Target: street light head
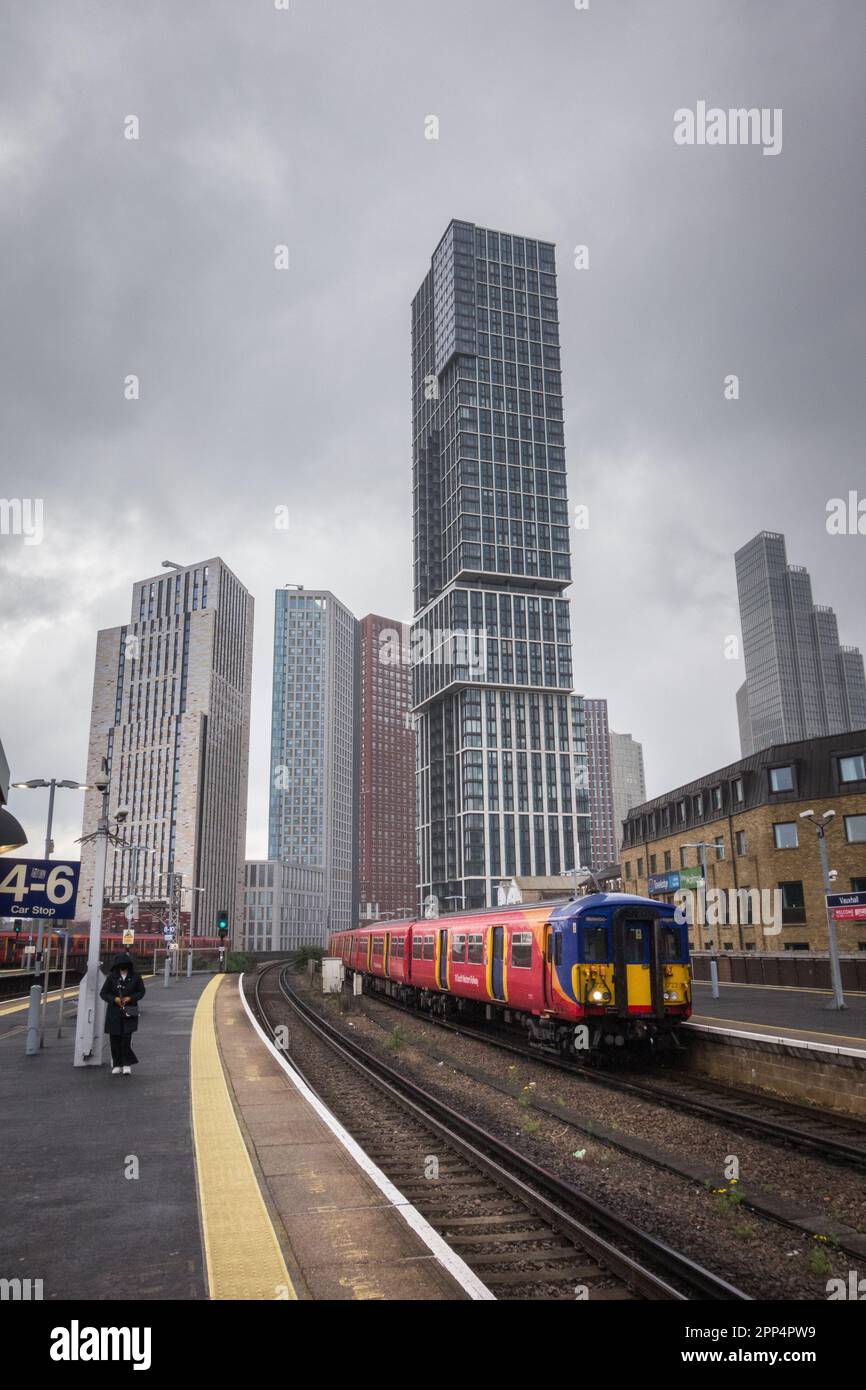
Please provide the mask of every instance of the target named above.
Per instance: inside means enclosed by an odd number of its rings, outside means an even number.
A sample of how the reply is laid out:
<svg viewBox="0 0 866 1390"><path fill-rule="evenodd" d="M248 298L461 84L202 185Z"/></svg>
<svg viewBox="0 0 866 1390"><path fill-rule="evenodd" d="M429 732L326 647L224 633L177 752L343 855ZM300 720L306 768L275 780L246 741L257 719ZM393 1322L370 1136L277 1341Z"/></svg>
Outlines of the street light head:
<svg viewBox="0 0 866 1390"><path fill-rule="evenodd" d="M814 818L814 810L810 809L799 813L799 818L804 819L809 819Z"/></svg>
<svg viewBox="0 0 866 1390"><path fill-rule="evenodd" d="M56 783L58 787L70 789L85 789L84 785L75 780L65 779Z"/></svg>
<svg viewBox="0 0 866 1390"><path fill-rule="evenodd" d="M161 563L161 567L169 568L173 568L177 570L181 570L185 567L177 562L169 560L163 560Z"/></svg>
<svg viewBox="0 0 866 1390"><path fill-rule="evenodd" d="M826 821L830 820L835 817L836 813L835 809L829 809L823 813L822 820Z"/></svg>
<svg viewBox="0 0 866 1390"><path fill-rule="evenodd" d="M44 779L30 779L32 780L12 783L13 787L21 789L28 788L33 789L49 787L50 783Z"/></svg>

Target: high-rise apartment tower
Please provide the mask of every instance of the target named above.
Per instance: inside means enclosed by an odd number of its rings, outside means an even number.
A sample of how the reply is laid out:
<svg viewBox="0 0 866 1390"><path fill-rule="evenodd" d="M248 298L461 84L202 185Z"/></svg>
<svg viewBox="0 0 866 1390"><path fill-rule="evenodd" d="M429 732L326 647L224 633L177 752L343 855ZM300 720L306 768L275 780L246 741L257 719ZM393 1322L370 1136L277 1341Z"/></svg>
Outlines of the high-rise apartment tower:
<svg viewBox="0 0 866 1390"><path fill-rule="evenodd" d="M497 881L505 875L559 875L588 856L586 775L573 726L570 606L565 594L571 574L555 256L553 244L451 221L411 307L415 614L412 634L417 745L420 894L449 910L495 903Z"/></svg>

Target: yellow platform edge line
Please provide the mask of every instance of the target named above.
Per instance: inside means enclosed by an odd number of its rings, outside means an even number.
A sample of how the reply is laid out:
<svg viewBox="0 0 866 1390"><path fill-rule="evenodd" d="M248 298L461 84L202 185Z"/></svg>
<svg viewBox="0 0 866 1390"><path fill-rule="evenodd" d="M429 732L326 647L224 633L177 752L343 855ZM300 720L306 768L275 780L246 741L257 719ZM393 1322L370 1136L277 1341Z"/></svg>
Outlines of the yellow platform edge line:
<svg viewBox="0 0 866 1390"><path fill-rule="evenodd" d="M6 1016L16 1012L23 1011L29 1008L29 994L13 1003L0 1006L0 1017ZM79 993L80 983L76 981L66 987L65 996L65 1002L76 999ZM51 1003L59 1001L61 992L58 987L45 995L44 1002L46 1006ZM141 974L143 979L155 978L152 971Z"/></svg>
<svg viewBox="0 0 866 1390"><path fill-rule="evenodd" d="M215 1009L216 994L226 977L220 974L209 982L199 999L193 1019L190 1060L192 1121L201 1226L204 1246L208 1292L211 1300L293 1300L297 1297L232 1104L217 1044Z"/></svg>

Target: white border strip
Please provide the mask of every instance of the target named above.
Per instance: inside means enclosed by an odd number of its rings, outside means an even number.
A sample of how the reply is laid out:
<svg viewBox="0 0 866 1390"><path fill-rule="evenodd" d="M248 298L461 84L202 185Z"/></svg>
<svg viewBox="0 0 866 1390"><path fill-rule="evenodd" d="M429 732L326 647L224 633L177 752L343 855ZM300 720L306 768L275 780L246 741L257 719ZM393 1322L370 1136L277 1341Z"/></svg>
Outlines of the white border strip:
<svg viewBox="0 0 866 1390"><path fill-rule="evenodd" d="M759 1033L711 1025L695 1023L690 1021L682 1025L683 1029L700 1031L750 1040L766 1042L805 1050L827 1052L836 1055L854 1057L866 1062L866 1047L859 1049L843 1047L768 1033Z"/></svg>
<svg viewBox="0 0 866 1390"><path fill-rule="evenodd" d="M244 974L239 976L239 993L242 1004L256 1033L286 1074L296 1089L366 1174L427 1247L439 1263L473 1301L496 1301L496 1297L477 1277L466 1264L376 1165L323 1103L310 1089L299 1074L269 1039L254 1016L245 997L243 986Z"/></svg>

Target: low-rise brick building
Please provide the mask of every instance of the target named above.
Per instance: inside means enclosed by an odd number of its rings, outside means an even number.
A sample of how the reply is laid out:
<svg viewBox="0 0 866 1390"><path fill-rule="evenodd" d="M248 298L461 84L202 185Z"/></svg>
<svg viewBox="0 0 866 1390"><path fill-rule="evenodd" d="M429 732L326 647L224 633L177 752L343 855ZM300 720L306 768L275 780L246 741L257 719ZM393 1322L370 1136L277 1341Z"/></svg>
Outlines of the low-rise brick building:
<svg viewBox="0 0 866 1390"><path fill-rule="evenodd" d="M690 928L691 945L698 950L711 944L731 951L828 950L828 932L819 844L814 823L800 818L804 810L836 812L825 833L830 869L836 871L833 892L866 892L866 730L770 747L631 809L623 824L622 873L624 890L672 901L676 891L695 887L700 878L700 842L706 844L707 889L728 890L715 896L720 904L713 921ZM780 893L781 925L756 918L743 890ZM839 946L842 953L866 950L866 919L837 921ZM729 911L735 889L742 910Z"/></svg>

